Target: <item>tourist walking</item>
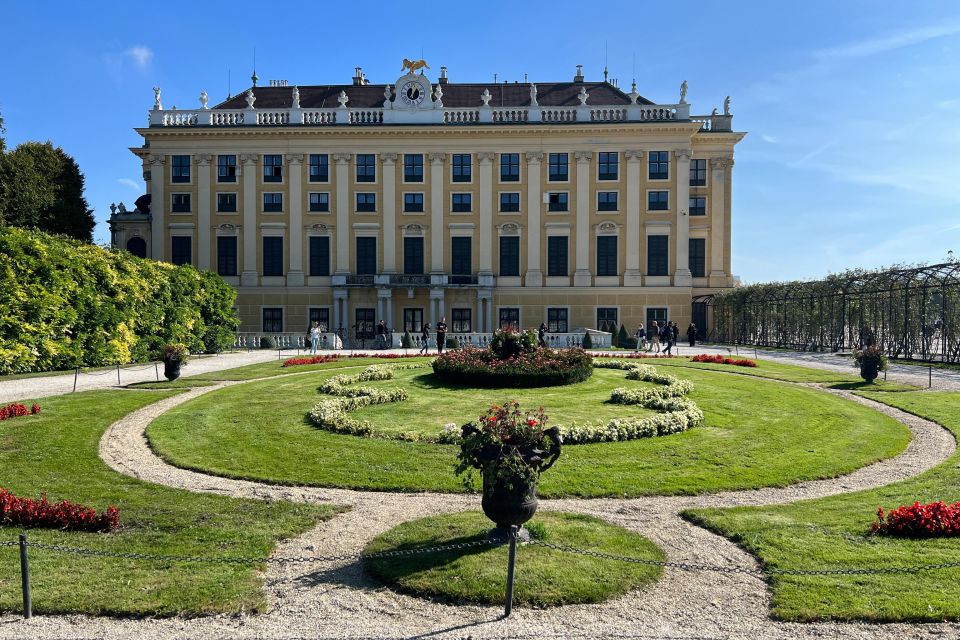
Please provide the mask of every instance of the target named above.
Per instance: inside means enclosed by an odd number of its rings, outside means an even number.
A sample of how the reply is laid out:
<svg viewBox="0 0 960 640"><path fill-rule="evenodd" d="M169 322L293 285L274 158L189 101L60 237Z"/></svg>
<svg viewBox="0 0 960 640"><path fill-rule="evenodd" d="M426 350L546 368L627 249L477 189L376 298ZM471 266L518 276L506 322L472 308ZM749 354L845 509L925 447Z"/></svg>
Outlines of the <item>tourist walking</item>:
<svg viewBox="0 0 960 640"><path fill-rule="evenodd" d="M385 323L385 321L381 319L378 324L376 328L377 341L377 345L379 349L385 349L387 346L387 329Z"/></svg>
<svg viewBox="0 0 960 640"><path fill-rule="evenodd" d="M688 328L687 332L687 336L690 348L695 347L695 345L697 334L697 329L695 323L691 322Z"/></svg>
<svg viewBox="0 0 960 640"><path fill-rule="evenodd" d="M679 340L679 327L676 322L672 321L670 323L673 341L675 345Z"/></svg>
<svg viewBox="0 0 960 640"><path fill-rule="evenodd" d="M446 337L447 325L445 321L445 317L442 317L436 328L437 341L438 355L442 354L445 345Z"/></svg>
<svg viewBox="0 0 960 640"><path fill-rule="evenodd" d="M635 347L635 352L638 352L642 349L646 350L646 333L645 328L641 323L638 327L635 333L636 344Z"/></svg>
<svg viewBox="0 0 960 640"><path fill-rule="evenodd" d="M661 332L657 321L653 320L651 326L650 331L651 349L658 353L660 352L660 334Z"/></svg>
<svg viewBox="0 0 960 640"><path fill-rule="evenodd" d="M674 333L672 325L669 321L663 328L661 339L666 344L664 351L667 355L672 355L672 350L674 339Z"/></svg>
<svg viewBox="0 0 960 640"><path fill-rule="evenodd" d="M419 353L424 355L428 355L429 338L430 334L431 326L429 322L423 324L421 332L421 336L422 346Z"/></svg>
<svg viewBox="0 0 960 640"><path fill-rule="evenodd" d="M545 334L547 330L545 323L541 323L538 329L538 340L540 348L546 348Z"/></svg>
<svg viewBox="0 0 960 640"><path fill-rule="evenodd" d="M318 322L314 321L309 331L309 334L311 346L311 354L316 355L320 338L322 332Z"/></svg>

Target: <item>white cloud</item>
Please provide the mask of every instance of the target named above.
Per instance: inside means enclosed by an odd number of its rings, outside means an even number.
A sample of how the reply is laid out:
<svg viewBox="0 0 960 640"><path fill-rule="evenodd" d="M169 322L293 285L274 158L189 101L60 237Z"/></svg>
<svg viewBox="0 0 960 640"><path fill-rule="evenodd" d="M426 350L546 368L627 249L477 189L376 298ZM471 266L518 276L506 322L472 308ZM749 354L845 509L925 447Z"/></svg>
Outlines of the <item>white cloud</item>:
<svg viewBox="0 0 960 640"><path fill-rule="evenodd" d="M153 51L148 47L144 45L137 45L127 49L124 53L125 55L132 59L136 66L142 69L147 68L153 57Z"/></svg>
<svg viewBox="0 0 960 640"><path fill-rule="evenodd" d="M881 37L854 42L814 51L814 56L821 60L844 58L855 58L873 55L901 48L939 38L960 34L960 24L948 24L935 26L921 27L898 32Z"/></svg>
<svg viewBox="0 0 960 640"><path fill-rule="evenodd" d="M761 134L761 139L765 142L772 144L776 144L778 142L776 138L773 136L767 134L763 134L762 136Z"/></svg>
<svg viewBox="0 0 960 640"><path fill-rule="evenodd" d="M139 194L141 192L145 189L142 185L131 179L127 178L120 178L116 180L118 183L129 187Z"/></svg>

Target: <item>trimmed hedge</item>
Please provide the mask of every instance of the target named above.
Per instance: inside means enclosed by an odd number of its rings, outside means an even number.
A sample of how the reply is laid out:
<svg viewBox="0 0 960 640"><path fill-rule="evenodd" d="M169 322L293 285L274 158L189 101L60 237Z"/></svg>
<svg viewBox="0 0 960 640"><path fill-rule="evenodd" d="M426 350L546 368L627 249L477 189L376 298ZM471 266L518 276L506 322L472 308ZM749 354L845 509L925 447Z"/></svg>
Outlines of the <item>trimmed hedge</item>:
<svg viewBox="0 0 960 640"><path fill-rule="evenodd" d="M0 374L6 374L141 362L158 357L165 343L185 343L192 352L216 352L231 345L238 322L233 308L236 292L217 275L190 267L137 258L124 251L109 250L63 237L11 227L0 228Z"/></svg>
<svg viewBox="0 0 960 640"><path fill-rule="evenodd" d="M592 357L581 349L569 349L559 350L543 348L501 361L492 350L468 347L454 352L446 352L433 361L434 373L438 379L448 382L476 387L539 387L565 385L584 381L593 375Z"/></svg>

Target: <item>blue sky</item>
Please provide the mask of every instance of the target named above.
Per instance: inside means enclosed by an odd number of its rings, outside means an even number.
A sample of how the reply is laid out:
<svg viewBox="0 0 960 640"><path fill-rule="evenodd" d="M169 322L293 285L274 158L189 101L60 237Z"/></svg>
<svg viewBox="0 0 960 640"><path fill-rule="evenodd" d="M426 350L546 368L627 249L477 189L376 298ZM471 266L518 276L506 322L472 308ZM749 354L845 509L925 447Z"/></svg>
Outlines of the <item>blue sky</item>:
<svg viewBox="0 0 960 640"><path fill-rule="evenodd" d="M132 203L144 190L138 160L126 149L141 142L131 128L145 124L154 85L162 86L165 107L195 108L201 88L216 102L227 95L229 72L234 94L249 86L254 46L261 83L280 78L300 85L347 82L359 65L373 83L396 80L402 59L424 56L435 70L446 64L451 81L517 80L550 81L572 78L576 64L583 64L588 79L602 79L604 60L624 88L635 75L640 93L654 101L675 102L681 80L688 79L693 113L707 113L731 94L735 128L750 133L737 149L734 173L734 272L746 282L812 278L848 268L945 260L948 251L960 249L960 6L956 1L899 3L881 1L733 2L619 2L319 3L228 3L14 3L5 8L0 48L6 61L0 97L8 147L27 140L51 140L76 158L86 176L88 199L99 221L95 239L105 243L110 202Z"/></svg>

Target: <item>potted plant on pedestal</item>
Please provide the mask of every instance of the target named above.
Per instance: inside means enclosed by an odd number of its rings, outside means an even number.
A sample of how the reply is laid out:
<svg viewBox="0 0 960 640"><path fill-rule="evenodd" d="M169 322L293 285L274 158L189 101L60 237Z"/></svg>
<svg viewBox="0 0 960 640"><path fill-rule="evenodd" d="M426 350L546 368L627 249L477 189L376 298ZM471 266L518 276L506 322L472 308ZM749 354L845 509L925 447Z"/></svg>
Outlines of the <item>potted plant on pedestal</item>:
<svg viewBox="0 0 960 640"><path fill-rule="evenodd" d="M862 351L854 351L854 364L860 368L860 376L867 382L872 382L877 378L880 371L886 370L887 366L887 357L874 345L869 345Z"/></svg>
<svg viewBox="0 0 960 640"><path fill-rule="evenodd" d="M510 401L501 406L495 404L475 423L463 425L461 448L458 458L457 475L467 473L472 469L480 469L483 484L482 507L485 514L497 525L491 535L505 540L512 525L520 526L532 518L537 509L536 483L541 473L552 466L561 454L562 439L558 427L546 428L546 418L542 408L532 413L521 411L518 402Z"/></svg>
<svg viewBox="0 0 960 640"><path fill-rule="evenodd" d="M165 345L162 359L164 364L164 374L168 381L172 381L179 378L181 366L185 364L189 358L189 350L186 345L178 343Z"/></svg>

